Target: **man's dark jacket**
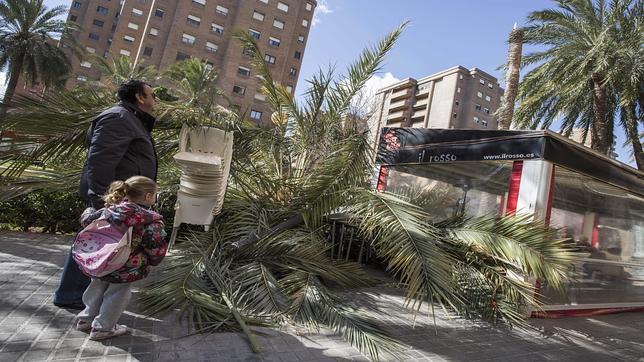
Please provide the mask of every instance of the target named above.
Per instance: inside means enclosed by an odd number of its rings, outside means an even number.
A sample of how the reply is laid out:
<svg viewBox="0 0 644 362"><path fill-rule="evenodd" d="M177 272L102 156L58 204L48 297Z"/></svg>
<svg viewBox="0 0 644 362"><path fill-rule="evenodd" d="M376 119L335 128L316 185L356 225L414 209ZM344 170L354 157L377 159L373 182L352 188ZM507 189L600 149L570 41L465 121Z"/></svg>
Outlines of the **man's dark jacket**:
<svg viewBox="0 0 644 362"><path fill-rule="evenodd" d="M128 102L121 102L120 104L106 110L95 119L87 133L88 156L81 177L79 195L91 206L98 209L103 207L102 195L106 192L111 182L118 180L123 180L136 175L141 175L156 180L157 172L157 156L151 133L155 123L155 118L149 114L140 110L137 106Z"/></svg>

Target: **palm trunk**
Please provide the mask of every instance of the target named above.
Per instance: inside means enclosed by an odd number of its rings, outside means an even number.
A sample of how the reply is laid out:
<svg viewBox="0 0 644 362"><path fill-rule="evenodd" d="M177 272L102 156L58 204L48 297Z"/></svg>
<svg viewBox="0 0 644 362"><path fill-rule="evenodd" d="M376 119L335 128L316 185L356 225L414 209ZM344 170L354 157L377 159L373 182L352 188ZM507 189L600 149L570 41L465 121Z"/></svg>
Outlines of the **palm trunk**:
<svg viewBox="0 0 644 362"><path fill-rule="evenodd" d="M644 153L642 143L641 143L638 131L638 122L636 114L636 105L633 103L621 108L621 112L623 113L625 121L624 126L626 130L627 135L632 146L633 156L635 160L638 170L644 171Z"/></svg>
<svg viewBox="0 0 644 362"><path fill-rule="evenodd" d="M23 66L22 56L18 56L11 64L10 78L5 92L3 100L2 105L0 105L0 121L4 121L8 108L13 97L16 89Z"/></svg>
<svg viewBox="0 0 644 362"><path fill-rule="evenodd" d="M607 104L607 92L603 83L604 79L601 75L594 73L591 77L591 83L593 99L592 104L592 118L591 133L592 149L602 153L608 155L611 149L613 140L613 132L612 127L609 127Z"/></svg>
<svg viewBox="0 0 644 362"><path fill-rule="evenodd" d="M499 112L499 129L508 129L511 125L513 117L515 102L518 90L522 52L523 36L523 30L514 28L510 34L509 39L509 45L506 76L506 89L504 93L503 100Z"/></svg>

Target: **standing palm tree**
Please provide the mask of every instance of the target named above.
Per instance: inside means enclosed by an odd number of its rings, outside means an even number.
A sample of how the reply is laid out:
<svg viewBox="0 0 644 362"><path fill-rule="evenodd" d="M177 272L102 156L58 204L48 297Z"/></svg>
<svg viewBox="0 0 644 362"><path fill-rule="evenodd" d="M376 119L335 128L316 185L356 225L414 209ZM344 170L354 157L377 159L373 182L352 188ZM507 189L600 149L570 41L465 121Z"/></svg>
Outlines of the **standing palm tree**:
<svg viewBox="0 0 644 362"><path fill-rule="evenodd" d="M607 81L613 86L619 101L620 122L632 147L632 155L639 170L644 170L644 154L642 140L638 130L640 126L644 124L644 13L644 3L640 2L639 6L623 9L617 13L618 17L614 27L610 29L611 46L614 66L607 74Z"/></svg>
<svg viewBox="0 0 644 362"><path fill-rule="evenodd" d="M512 123L519 82L521 60L523 40L523 29L517 28L516 23L509 36L509 42L508 56L506 64L506 88L501 106L498 111L499 129L509 129Z"/></svg>
<svg viewBox="0 0 644 362"><path fill-rule="evenodd" d="M43 4L43 0L2 0L0 4L0 69L7 69L8 82L0 112L0 116L4 115L13 97L20 76L24 75L27 82L32 84L39 80L45 86L60 83L69 70L70 64L68 57L58 43L70 45L74 44L70 33L71 29L64 21L57 18L65 14L66 9L63 5L49 9ZM71 46L70 49L75 53L75 47Z"/></svg>
<svg viewBox="0 0 644 362"><path fill-rule="evenodd" d="M556 118L563 117L562 132L568 136L574 127L583 128L585 138L590 132L593 149L607 154L611 151L614 135L614 120L616 113L616 101L608 73L616 67L615 46L620 47L624 44L615 41L614 33L620 31L619 20L628 14L636 14L630 10L641 6L641 0L616 0L609 3L603 0L557 0L557 8L533 12L528 16L529 24L525 29L525 43L543 46L547 48L525 56L523 66L540 63L537 67L526 75L519 88L520 107L517 111L516 120L520 126L538 126L549 127Z"/></svg>

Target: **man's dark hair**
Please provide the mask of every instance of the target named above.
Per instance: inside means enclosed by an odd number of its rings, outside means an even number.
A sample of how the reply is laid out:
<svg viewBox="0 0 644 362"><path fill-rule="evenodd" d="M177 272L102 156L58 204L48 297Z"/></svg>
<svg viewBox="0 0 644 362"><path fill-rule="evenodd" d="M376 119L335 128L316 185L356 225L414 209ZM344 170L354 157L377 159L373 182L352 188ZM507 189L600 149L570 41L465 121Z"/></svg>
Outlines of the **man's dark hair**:
<svg viewBox="0 0 644 362"><path fill-rule="evenodd" d="M136 104L137 102L136 95L145 96L145 87L146 85L151 87L151 85L145 82L138 80L130 80L126 82L121 83L117 91L117 96L121 101L125 101Z"/></svg>

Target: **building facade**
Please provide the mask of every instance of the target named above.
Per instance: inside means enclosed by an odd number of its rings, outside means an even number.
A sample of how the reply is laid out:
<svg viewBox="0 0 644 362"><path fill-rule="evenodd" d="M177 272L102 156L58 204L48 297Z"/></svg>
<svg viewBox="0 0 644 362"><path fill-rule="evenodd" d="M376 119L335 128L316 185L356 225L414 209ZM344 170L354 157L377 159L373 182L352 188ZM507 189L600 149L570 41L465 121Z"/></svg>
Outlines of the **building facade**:
<svg viewBox="0 0 644 362"><path fill-rule="evenodd" d="M376 93L376 110L369 120L369 125L374 141L382 127L410 127L456 129L497 129L497 119L493 116L500 104L503 93L496 78L476 68L470 69L460 66L456 66L418 80L412 78L408 78L380 90Z"/></svg>
<svg viewBox="0 0 644 362"><path fill-rule="evenodd" d="M234 30L248 31L256 39L275 80L294 93L316 4L314 0L83 0L74 0L71 5L68 20L80 25L79 41L89 53L110 58L126 56L147 66L152 65L161 71L178 61L193 57L201 59L219 71L218 86L241 111L260 124L267 124L270 120L270 111L261 92L258 78L254 76L249 56L244 54L242 46L232 37ZM77 83L100 80L101 74L88 59L72 59L73 67L68 85L73 87Z"/></svg>

